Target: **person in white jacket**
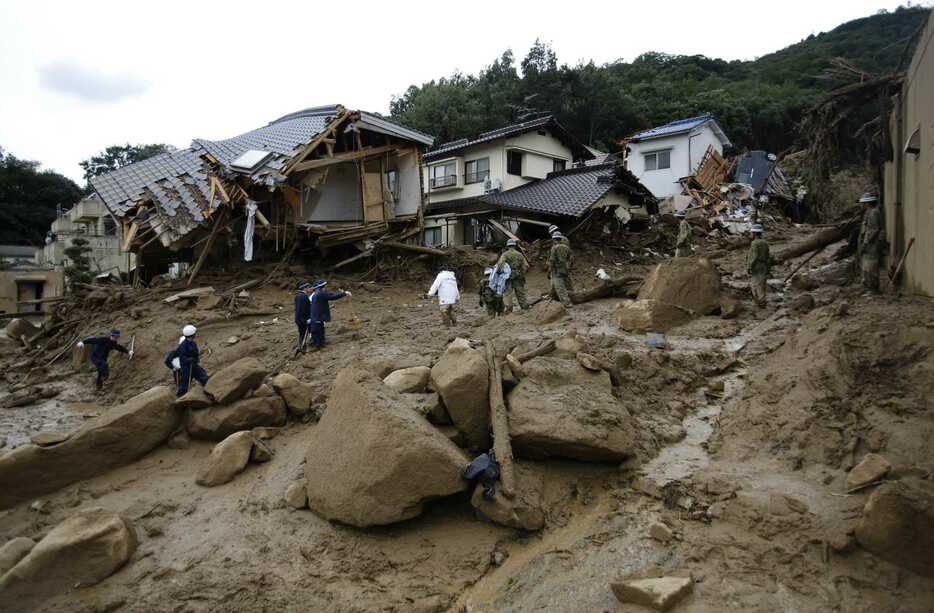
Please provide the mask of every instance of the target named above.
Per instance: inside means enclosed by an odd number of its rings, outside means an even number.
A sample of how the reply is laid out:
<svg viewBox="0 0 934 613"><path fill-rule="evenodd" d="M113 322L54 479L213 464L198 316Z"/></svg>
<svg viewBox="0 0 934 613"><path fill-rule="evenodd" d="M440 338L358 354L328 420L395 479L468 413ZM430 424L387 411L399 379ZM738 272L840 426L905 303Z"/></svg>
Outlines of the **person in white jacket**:
<svg viewBox="0 0 934 613"><path fill-rule="evenodd" d="M460 295L456 278L454 272L442 268L436 277L428 293L429 297L437 295L441 311L442 321L445 325L449 327L456 323L456 316L454 310L454 305L460 300Z"/></svg>

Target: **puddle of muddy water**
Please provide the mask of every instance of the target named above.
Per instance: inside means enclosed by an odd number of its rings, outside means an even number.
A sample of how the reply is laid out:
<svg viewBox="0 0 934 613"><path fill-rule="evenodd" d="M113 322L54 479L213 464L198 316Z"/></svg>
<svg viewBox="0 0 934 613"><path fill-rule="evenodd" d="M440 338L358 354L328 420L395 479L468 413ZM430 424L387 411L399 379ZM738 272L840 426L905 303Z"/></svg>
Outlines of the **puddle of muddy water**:
<svg viewBox="0 0 934 613"><path fill-rule="evenodd" d="M0 410L0 442L5 441L4 451L30 442L31 437L37 433L46 431L69 432L81 426L87 419L97 416L100 412L100 407L93 403L70 400L83 391L83 387L63 380L61 393L55 398L44 400L37 404Z"/></svg>

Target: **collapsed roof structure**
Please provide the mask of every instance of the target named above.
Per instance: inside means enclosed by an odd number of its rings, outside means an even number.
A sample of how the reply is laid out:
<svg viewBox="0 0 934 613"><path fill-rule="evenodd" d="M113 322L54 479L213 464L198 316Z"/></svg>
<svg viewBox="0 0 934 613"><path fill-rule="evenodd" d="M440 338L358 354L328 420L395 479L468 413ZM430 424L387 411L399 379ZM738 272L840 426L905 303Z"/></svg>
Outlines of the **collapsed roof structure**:
<svg viewBox="0 0 934 613"><path fill-rule="evenodd" d="M255 216L267 234L275 235L277 247L301 232L313 237L321 249L389 232L391 224L420 222L422 198L420 167L422 149L434 143L431 136L371 113L332 105L305 109L279 118L262 127L225 140L195 139L188 149L168 152L91 179L91 184L115 217L123 223L124 248L135 252L167 250L174 253L205 241L198 264L209 251L218 231L242 220L245 225ZM201 236L210 229L208 238Z"/></svg>

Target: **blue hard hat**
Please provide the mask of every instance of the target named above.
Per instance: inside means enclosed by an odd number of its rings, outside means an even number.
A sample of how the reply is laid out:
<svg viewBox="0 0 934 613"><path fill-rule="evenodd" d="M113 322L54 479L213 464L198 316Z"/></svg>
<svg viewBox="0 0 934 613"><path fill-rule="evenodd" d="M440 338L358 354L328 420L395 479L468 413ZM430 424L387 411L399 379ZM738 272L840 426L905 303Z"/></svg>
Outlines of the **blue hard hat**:
<svg viewBox="0 0 934 613"><path fill-rule="evenodd" d="M316 289L323 287L328 283L326 280L320 279L314 283L313 288Z"/></svg>
<svg viewBox="0 0 934 613"><path fill-rule="evenodd" d="M751 232L756 233L763 233L764 229L762 225L760 224L753 224L751 228Z"/></svg>
<svg viewBox="0 0 934 613"><path fill-rule="evenodd" d="M301 290L310 287L310 283L303 281L298 284L298 289Z"/></svg>
<svg viewBox="0 0 934 613"><path fill-rule="evenodd" d="M111 336L115 336L119 337L120 335L120 331L116 329L112 329L110 333Z"/></svg>
<svg viewBox="0 0 934 613"><path fill-rule="evenodd" d="M866 192L859 198L858 203L874 203L878 202L878 197L874 194L870 192Z"/></svg>

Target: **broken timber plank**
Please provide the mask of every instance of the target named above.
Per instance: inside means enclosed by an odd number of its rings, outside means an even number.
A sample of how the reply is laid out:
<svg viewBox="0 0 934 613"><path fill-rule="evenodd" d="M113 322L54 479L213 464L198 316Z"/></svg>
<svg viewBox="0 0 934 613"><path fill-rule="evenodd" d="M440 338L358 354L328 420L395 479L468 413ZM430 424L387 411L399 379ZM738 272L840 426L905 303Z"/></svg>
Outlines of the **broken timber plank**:
<svg viewBox="0 0 934 613"><path fill-rule="evenodd" d="M129 230L125 235L123 244L122 248L124 252L128 250L130 245L134 239L139 229L139 224L135 221L130 224Z"/></svg>
<svg viewBox="0 0 934 613"><path fill-rule="evenodd" d="M382 247L385 247L409 251L441 257L448 256L447 252L439 249L415 245L411 245L394 241L384 241L378 244Z"/></svg>
<svg viewBox="0 0 934 613"><path fill-rule="evenodd" d="M505 358L508 365L509 365L510 369L517 380L521 379L526 375L525 370L520 361L515 357L511 354L507 354Z"/></svg>
<svg viewBox="0 0 934 613"><path fill-rule="evenodd" d="M503 396L502 375L501 366L496 358L495 351L491 342L486 340L485 347L486 358L489 368L489 389L490 421L493 438L493 448L496 460L500 467L500 477L503 495L509 499L514 499L516 492L516 487L513 455L509 431L507 410Z"/></svg>
<svg viewBox="0 0 934 613"><path fill-rule="evenodd" d="M290 172L301 172L342 162L353 161L394 151L400 146L393 144L374 147L368 147L348 152L336 154L331 157L315 159L295 164L290 170Z"/></svg>
<svg viewBox="0 0 934 613"><path fill-rule="evenodd" d="M195 288L176 293L163 299L163 302L170 304L182 299L195 298L205 295L213 294L215 291L213 287L198 287L200 288Z"/></svg>
<svg viewBox="0 0 934 613"><path fill-rule="evenodd" d="M556 340L550 340L539 347L526 353L513 357L520 362L520 364L528 361L536 357L548 354L556 349Z"/></svg>
<svg viewBox="0 0 934 613"><path fill-rule="evenodd" d="M214 226L209 236L207 241L203 247L197 263L190 273L186 286L190 286L203 264L224 221L226 210L224 210L218 216Z"/></svg>
<svg viewBox="0 0 934 613"><path fill-rule="evenodd" d="M504 226L495 220L493 219L488 219L487 222L510 239L520 242L518 237Z"/></svg>
<svg viewBox="0 0 934 613"><path fill-rule="evenodd" d="M369 249L364 251L363 252L339 262L330 268L331 270L335 270L361 259L367 258L373 256L373 250Z"/></svg>

